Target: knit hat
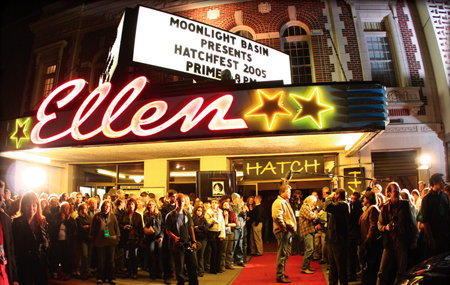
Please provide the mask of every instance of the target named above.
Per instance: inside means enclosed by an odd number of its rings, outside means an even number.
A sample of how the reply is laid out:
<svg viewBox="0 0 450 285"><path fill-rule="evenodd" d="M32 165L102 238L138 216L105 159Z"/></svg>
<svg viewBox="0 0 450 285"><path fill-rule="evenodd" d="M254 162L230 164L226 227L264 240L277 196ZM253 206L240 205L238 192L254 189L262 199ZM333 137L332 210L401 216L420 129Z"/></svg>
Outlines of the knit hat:
<svg viewBox="0 0 450 285"><path fill-rule="evenodd" d="M237 193L232 193L231 198L232 202L233 201L237 198L240 198L240 195Z"/></svg>

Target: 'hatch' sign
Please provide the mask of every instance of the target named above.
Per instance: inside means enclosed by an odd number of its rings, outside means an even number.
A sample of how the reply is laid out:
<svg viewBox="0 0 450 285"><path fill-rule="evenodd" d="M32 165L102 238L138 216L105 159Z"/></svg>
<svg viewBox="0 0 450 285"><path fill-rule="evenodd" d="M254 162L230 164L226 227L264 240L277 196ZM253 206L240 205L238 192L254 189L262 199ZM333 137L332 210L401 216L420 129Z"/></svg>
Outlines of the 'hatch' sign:
<svg viewBox="0 0 450 285"><path fill-rule="evenodd" d="M133 61L139 63L165 68L209 78L219 79L223 70L229 70L237 83L242 83L254 81L264 81L283 80L284 84L291 84L291 78L289 56L281 52L235 34L208 25L171 14L140 6L138 13L133 54Z"/></svg>

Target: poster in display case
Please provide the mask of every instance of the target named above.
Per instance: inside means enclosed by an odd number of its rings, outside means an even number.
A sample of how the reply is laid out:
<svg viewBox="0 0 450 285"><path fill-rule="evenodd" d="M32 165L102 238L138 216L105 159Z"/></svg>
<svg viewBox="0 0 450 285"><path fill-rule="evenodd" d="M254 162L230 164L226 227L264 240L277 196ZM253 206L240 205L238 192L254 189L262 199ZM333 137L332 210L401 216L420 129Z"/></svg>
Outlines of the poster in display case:
<svg viewBox="0 0 450 285"><path fill-rule="evenodd" d="M236 191L236 171L197 171L196 178L197 184L196 182L197 187L196 191L197 197L204 201L210 200L213 198L219 198L225 195L230 195Z"/></svg>

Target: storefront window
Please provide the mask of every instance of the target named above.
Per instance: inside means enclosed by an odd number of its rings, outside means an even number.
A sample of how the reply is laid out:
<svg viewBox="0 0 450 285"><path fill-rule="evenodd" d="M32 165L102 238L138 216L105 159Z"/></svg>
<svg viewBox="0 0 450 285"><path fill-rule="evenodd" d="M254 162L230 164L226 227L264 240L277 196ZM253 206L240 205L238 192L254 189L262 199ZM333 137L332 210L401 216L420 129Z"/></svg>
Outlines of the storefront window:
<svg viewBox="0 0 450 285"><path fill-rule="evenodd" d="M200 160L178 160L174 161L169 161L169 173L170 179L169 188L185 194L196 193L196 172L200 170Z"/></svg>
<svg viewBox="0 0 450 285"><path fill-rule="evenodd" d="M134 163L132 164L119 164L118 167L119 173L118 177L119 179L119 183L143 183L144 179L144 164L142 163Z"/></svg>
<svg viewBox="0 0 450 285"><path fill-rule="evenodd" d="M139 190L143 187L144 177L144 162L137 162L139 163L115 164L89 165L79 165L77 168L77 173L75 178L79 191L90 195L99 194L101 198L106 193L111 193L118 189L133 191Z"/></svg>
<svg viewBox="0 0 450 285"><path fill-rule="evenodd" d="M93 183L91 182L100 183L116 183L116 164L107 164L105 165L85 165L79 166L79 177L82 178L82 183Z"/></svg>

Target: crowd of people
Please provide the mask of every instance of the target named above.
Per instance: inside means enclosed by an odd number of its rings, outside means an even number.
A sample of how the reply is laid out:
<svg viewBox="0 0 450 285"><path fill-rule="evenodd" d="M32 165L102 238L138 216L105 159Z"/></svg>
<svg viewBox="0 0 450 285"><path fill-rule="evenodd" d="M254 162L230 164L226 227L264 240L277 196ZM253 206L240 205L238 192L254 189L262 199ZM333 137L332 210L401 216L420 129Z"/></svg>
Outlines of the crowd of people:
<svg viewBox="0 0 450 285"><path fill-rule="evenodd" d="M329 267L329 285L346 284L350 281L356 281L357 273L361 274L361 284L396 284L402 280L398 279L412 266L432 256L449 251L450 241L450 223L449 210L450 185L446 185L442 174L437 173L431 176L428 188L424 182L419 182L418 189L402 189L397 182L391 182L384 188L374 180L365 192L353 192L348 199L346 189L336 189L331 193L329 187L322 187L322 193L315 192L303 199L301 191L294 191L291 199L291 187L287 184L281 185L278 198L272 205L272 215L274 223L274 231L278 243L276 280L280 283L292 283L285 274L285 265L290 254L302 254L303 258L300 271L304 274L314 274L314 269L309 266L313 259Z"/></svg>
<svg viewBox="0 0 450 285"><path fill-rule="evenodd" d="M0 280L2 284L48 284L48 278L62 280L96 278L98 284L106 283L115 284L116 277L138 279L138 270L147 271L150 279L163 279L166 284L175 278L178 284L197 284L204 274L219 274L236 266L245 267L251 256L263 256L262 229L265 221L261 196L248 197L246 201L237 193L206 201L171 190L157 200L153 193L142 192L139 196L119 190L111 194L90 197L79 192L55 194L28 192L14 198L4 182L0 181ZM298 189L292 193L288 183L281 185L279 195L272 205L273 233L278 241L276 279L278 283L291 283L284 270L289 255L303 254L303 261L299 268L302 274L315 274L309 263L314 260L329 266L329 284L345 284L356 279L357 272L361 272L362 284L391 284L412 265L428 257L448 250L449 238L449 186L445 185L442 173L431 176L429 189L423 182L414 190L401 189L397 183L391 181L384 190L375 180L363 193L354 192L348 200L344 189L331 190L327 187L304 198Z"/></svg>
<svg viewBox="0 0 450 285"><path fill-rule="evenodd" d="M5 273L0 275L6 283L33 284L47 284L49 279L62 280L96 278L98 284L106 283L115 284L116 277L138 279L138 270L147 271L150 279L163 279L166 284L175 279L178 284L198 284L198 278L207 274L219 274L227 270L233 270L237 266L244 267L251 256L259 256L263 254L262 227L263 222L260 196L250 197L246 201L237 193L204 202L192 195L185 195L170 189L166 196L157 199L153 193L142 192L139 196L126 194L121 190L115 191L113 195L107 194L90 197L79 192L55 194L28 192L20 196L12 196L10 191L0 180L1 216L4 236L8 238L2 242L6 251L3 256L8 262L4 262Z"/></svg>

